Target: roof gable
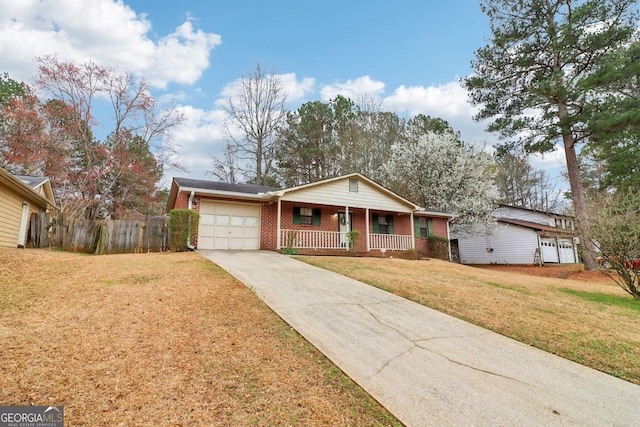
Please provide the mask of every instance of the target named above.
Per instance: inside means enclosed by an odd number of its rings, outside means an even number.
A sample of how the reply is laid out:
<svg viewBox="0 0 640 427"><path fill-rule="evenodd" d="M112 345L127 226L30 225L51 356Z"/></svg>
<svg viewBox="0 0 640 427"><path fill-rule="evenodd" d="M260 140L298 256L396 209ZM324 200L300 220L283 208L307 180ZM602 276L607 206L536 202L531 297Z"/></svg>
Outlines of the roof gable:
<svg viewBox="0 0 640 427"><path fill-rule="evenodd" d="M19 175L14 175L14 177L21 181L30 187L39 194L50 200L53 205L55 205L55 197L51 183L50 179L47 177L39 177Z"/></svg>
<svg viewBox="0 0 640 427"><path fill-rule="evenodd" d="M33 189L35 189L40 186L44 183L50 179L46 177L38 177L28 176L18 175L14 175L14 177L15 177Z"/></svg>
<svg viewBox="0 0 640 427"><path fill-rule="evenodd" d="M0 181L5 185L22 195L30 201L37 204L45 209L51 207L57 210L49 179L45 177L32 177L13 175L4 169L0 167Z"/></svg>
<svg viewBox="0 0 640 427"><path fill-rule="evenodd" d="M273 192L272 194L284 201L294 201L308 203L325 204L358 208L367 208L410 213L421 209L420 207L358 173L351 174ZM350 180L357 180L357 191L350 187Z"/></svg>

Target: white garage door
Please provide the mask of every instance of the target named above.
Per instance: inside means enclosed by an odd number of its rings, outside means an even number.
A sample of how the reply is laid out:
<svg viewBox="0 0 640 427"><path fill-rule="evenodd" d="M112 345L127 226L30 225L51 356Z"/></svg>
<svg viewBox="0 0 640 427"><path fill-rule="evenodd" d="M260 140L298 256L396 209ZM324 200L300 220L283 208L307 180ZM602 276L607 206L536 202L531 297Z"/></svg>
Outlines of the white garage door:
<svg viewBox="0 0 640 427"><path fill-rule="evenodd" d="M541 238L540 242L543 262L548 263L559 263L558 252L555 239L551 238Z"/></svg>
<svg viewBox="0 0 640 427"><path fill-rule="evenodd" d="M573 241L570 239L558 239L558 249L560 257L560 263L576 263Z"/></svg>
<svg viewBox="0 0 640 427"><path fill-rule="evenodd" d="M238 249L255 250L260 248L260 205L252 204L241 204L201 201L200 208L200 221L198 239L198 249Z"/></svg>

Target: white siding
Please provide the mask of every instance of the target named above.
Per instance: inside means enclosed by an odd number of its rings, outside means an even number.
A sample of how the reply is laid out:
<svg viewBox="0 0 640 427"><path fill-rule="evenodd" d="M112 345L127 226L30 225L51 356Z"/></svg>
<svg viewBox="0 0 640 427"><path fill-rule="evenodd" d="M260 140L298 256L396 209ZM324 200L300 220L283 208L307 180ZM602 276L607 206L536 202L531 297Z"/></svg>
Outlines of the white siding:
<svg viewBox="0 0 640 427"><path fill-rule="evenodd" d="M555 226L555 218L547 214L540 212L536 212L517 208L509 207L500 207L497 211L497 215L501 217L531 222L538 224L546 225L551 226Z"/></svg>
<svg viewBox="0 0 640 427"><path fill-rule="evenodd" d="M23 199L13 192L0 184L0 246L13 247L17 247L20 225L22 214L22 205Z"/></svg>
<svg viewBox="0 0 640 427"><path fill-rule="evenodd" d="M22 218L24 197L0 183L0 246L11 247L17 247L19 240L19 234ZM35 203L29 203L29 216L33 213L39 213L40 209ZM28 227L24 235L24 241L26 241Z"/></svg>
<svg viewBox="0 0 640 427"><path fill-rule="evenodd" d="M314 204L322 204L338 206L347 206L351 208L367 208L383 211L413 213L413 208L409 205L361 179L358 179L358 192L353 192L349 191L349 178L338 180L309 187L298 190L285 193L281 200Z"/></svg>
<svg viewBox="0 0 640 427"><path fill-rule="evenodd" d="M538 238L535 231L522 227L504 224L498 224L491 233L485 233L481 235L467 236L463 235L451 236L458 239L460 262L464 264L533 264L535 251L538 246Z"/></svg>

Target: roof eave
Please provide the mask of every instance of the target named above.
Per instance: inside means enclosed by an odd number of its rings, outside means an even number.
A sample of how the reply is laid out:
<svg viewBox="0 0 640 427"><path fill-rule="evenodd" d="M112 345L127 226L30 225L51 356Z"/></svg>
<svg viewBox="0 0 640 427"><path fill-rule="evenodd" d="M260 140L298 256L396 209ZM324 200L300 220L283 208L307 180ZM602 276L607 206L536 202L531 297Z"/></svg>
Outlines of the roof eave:
<svg viewBox="0 0 640 427"><path fill-rule="evenodd" d="M193 192L199 195L207 195L239 199L254 200L264 200L269 193L257 193L257 194L237 192L232 192L217 190L211 190L199 188L191 187L179 187L178 192Z"/></svg>
<svg viewBox="0 0 640 427"><path fill-rule="evenodd" d="M410 207L415 211L419 211L423 209L421 206L415 204L381 185L367 177L359 173L353 173L344 175L327 179L293 187L288 188L268 193L277 197L282 197L287 193L299 191L313 186L324 185L335 181L347 179L354 177L362 178L372 185L376 187L381 191L385 193L389 196Z"/></svg>
<svg viewBox="0 0 640 427"><path fill-rule="evenodd" d="M552 234L569 236L573 236L577 235L577 231L564 229L540 224L524 222L515 222L505 219L499 218L497 221L504 224L522 227L538 232L548 233Z"/></svg>
<svg viewBox="0 0 640 427"><path fill-rule="evenodd" d="M43 196L38 193L28 185L23 182L15 177L10 173L4 169L0 168L0 176L4 177L9 185L11 187L15 190L23 193L25 197L33 201L37 202L46 207L59 211L59 207L55 205L55 203Z"/></svg>
<svg viewBox="0 0 640 427"><path fill-rule="evenodd" d="M423 216L438 217L447 218L451 219L455 217L455 215L441 212L437 212L424 210L419 210L415 212L414 211L414 216Z"/></svg>

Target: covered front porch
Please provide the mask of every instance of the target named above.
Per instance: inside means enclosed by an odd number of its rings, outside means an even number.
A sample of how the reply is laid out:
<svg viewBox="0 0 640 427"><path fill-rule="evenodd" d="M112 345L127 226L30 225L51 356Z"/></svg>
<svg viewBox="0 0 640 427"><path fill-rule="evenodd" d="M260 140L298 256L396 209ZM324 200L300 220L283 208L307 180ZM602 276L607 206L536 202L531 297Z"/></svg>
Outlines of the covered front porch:
<svg viewBox="0 0 640 427"><path fill-rule="evenodd" d="M367 208L352 208L348 206L322 206L300 203L300 204L285 202L278 205L277 249L349 251L362 252L379 251L383 253L387 251L403 251L415 249L414 220L412 212L393 212Z"/></svg>
<svg viewBox="0 0 640 427"><path fill-rule="evenodd" d="M281 229L281 241L285 243L285 248L300 249L321 249L344 250L354 249L350 243L350 237L348 232L315 231L311 230L299 230ZM404 235L377 234L371 233L366 235L366 251L379 250L383 252L387 250L403 250L414 249L414 236Z"/></svg>

